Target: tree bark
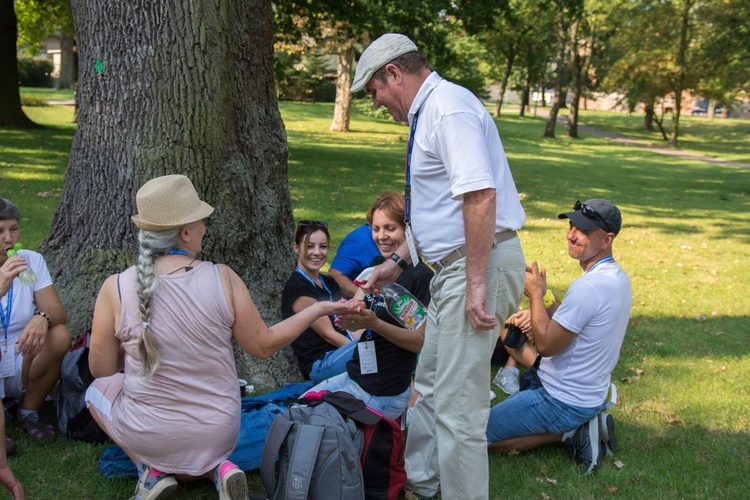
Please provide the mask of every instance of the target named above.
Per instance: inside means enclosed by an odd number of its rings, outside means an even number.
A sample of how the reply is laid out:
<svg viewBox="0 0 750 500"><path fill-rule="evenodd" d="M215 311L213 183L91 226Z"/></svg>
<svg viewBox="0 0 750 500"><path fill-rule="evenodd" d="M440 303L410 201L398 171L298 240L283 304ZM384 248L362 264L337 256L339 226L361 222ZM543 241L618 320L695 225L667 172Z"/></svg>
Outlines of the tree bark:
<svg viewBox="0 0 750 500"><path fill-rule="evenodd" d="M347 40L339 49L337 55L338 62L337 67L336 92L334 111L334 115L330 130L336 132L348 132L349 128L351 112L351 101L352 101L350 89L352 81L352 71L355 55L354 40Z"/></svg>
<svg viewBox="0 0 750 500"><path fill-rule="evenodd" d="M59 89L68 89L73 88L75 80L76 70L74 43L74 39L62 33L60 34L61 56L61 61L60 72L56 87Z"/></svg>
<svg viewBox="0 0 750 500"><path fill-rule="evenodd" d="M17 56L17 20L14 7L14 0L0 0L0 127L33 128L38 126L26 116L22 109L18 83L19 79Z"/></svg>
<svg viewBox="0 0 750 500"><path fill-rule="evenodd" d="M650 132L654 131L653 123L655 115L655 106L653 100L652 100L645 103L644 128L645 130Z"/></svg>
<svg viewBox="0 0 750 500"><path fill-rule="evenodd" d="M60 203L52 220L50 234L41 249L49 263L57 288L69 313L71 331L78 335L90 326L94 300L105 277L121 271L134 262L137 231L129 217L136 212L135 196L139 186L157 175L183 173L192 179L201 197L216 208L203 247L203 259L227 264L241 275L264 319L271 324L279 319L280 292L295 263L292 250L293 218L287 182L287 157L286 136L277 105L272 72L273 36L271 3L267 0L183 1L71 0L80 65L78 123ZM261 387L272 387L301 378L290 350L285 348L268 362L259 362L236 349L239 373Z"/></svg>

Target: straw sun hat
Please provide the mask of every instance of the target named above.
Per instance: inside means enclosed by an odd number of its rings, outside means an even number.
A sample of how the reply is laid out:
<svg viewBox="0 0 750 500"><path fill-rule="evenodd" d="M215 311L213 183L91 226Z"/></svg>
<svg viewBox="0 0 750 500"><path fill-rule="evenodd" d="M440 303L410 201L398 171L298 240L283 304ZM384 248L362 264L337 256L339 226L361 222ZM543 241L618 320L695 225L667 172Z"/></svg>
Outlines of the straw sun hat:
<svg viewBox="0 0 750 500"><path fill-rule="evenodd" d="M168 175L152 179L143 185L137 192L136 201L138 213L130 218L140 230L158 231L176 228L201 220L211 215L215 208L201 201L190 179L183 175Z"/></svg>

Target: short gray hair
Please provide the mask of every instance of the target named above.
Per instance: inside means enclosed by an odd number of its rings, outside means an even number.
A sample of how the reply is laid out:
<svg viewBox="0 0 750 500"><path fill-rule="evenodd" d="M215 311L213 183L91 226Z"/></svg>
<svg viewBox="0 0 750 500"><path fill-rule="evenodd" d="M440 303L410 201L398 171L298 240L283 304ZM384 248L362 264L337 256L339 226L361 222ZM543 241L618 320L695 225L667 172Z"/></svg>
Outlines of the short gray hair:
<svg viewBox="0 0 750 500"><path fill-rule="evenodd" d="M0 220L15 220L20 221L20 212L16 205L10 201L4 198L0 198Z"/></svg>

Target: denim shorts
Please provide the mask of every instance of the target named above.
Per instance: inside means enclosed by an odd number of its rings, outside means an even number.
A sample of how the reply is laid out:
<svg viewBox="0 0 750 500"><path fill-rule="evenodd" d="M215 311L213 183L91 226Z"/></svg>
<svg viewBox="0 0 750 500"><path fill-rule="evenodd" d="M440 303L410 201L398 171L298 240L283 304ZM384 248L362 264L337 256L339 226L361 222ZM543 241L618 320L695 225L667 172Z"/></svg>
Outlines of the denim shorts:
<svg viewBox="0 0 750 500"><path fill-rule="evenodd" d="M551 397L543 387L517 392L491 409L487 429L487 442L491 443L523 436L543 434L561 434L575 429L597 415L608 406L606 401L596 408L583 408L565 404Z"/></svg>

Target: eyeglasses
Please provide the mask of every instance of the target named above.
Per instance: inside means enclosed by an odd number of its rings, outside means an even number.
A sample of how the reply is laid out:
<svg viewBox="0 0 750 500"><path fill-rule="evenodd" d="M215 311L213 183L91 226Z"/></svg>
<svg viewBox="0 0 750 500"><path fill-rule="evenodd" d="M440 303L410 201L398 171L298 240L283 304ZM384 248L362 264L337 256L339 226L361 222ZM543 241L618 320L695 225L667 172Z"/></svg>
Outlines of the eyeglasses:
<svg viewBox="0 0 750 500"><path fill-rule="evenodd" d="M579 211L587 218L591 220L599 222L601 225L600 227L604 230L612 233L616 232L612 226L591 206L583 203L579 199L574 206L574 210Z"/></svg>
<svg viewBox="0 0 750 500"><path fill-rule="evenodd" d="M329 225L325 222L317 220L301 220L298 224L298 228L301 227L308 227L323 228L327 229Z"/></svg>

